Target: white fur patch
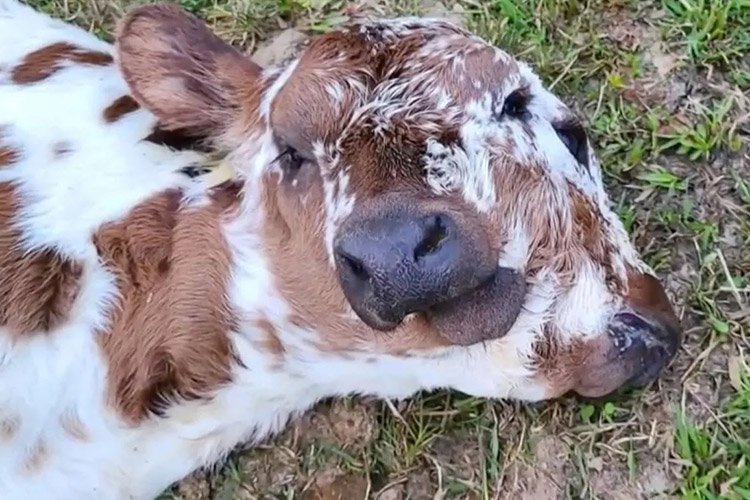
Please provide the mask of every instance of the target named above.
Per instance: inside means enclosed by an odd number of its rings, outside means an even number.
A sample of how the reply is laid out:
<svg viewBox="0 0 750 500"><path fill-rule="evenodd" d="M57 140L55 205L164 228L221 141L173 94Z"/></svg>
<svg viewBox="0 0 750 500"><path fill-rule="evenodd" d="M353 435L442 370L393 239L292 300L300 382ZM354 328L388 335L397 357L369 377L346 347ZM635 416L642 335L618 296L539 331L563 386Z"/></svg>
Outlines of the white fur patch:
<svg viewBox="0 0 750 500"><path fill-rule="evenodd" d="M325 241L330 263L334 265L333 241L339 226L353 210L356 198L349 188L349 176L345 169L341 169L334 179L324 179L323 183L325 198L326 221L325 230Z"/></svg>

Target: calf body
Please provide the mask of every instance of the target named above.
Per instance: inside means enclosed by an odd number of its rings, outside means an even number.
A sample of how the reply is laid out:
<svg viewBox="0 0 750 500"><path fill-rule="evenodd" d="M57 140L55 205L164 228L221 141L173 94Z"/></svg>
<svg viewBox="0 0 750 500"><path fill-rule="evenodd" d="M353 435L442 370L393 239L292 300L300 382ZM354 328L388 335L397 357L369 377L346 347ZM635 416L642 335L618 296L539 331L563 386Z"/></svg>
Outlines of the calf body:
<svg viewBox="0 0 750 500"><path fill-rule="evenodd" d="M314 40L290 62L263 71L209 32L199 21L170 6L147 6L133 12L121 23L116 48L73 26L47 17L12 0L0 0L0 490L4 499L150 499L197 468L214 462L240 443L261 440L322 398L356 393L402 399L424 389L451 388L478 396L538 401L571 392L603 396L626 383L650 381L677 351L679 328L663 291L636 253L606 199L595 155L578 123L523 63L442 21L403 19L353 25ZM209 176L189 174L211 160L205 150L222 153L233 179L216 185Z"/></svg>

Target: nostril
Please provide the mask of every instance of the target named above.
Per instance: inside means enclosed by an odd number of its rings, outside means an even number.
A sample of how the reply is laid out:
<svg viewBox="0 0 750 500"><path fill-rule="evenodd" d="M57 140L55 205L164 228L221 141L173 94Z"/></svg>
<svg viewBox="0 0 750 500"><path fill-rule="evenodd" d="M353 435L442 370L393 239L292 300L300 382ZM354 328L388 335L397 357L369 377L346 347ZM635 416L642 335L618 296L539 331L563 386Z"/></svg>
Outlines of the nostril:
<svg viewBox="0 0 750 500"><path fill-rule="evenodd" d="M651 330L651 326L642 318L634 314L627 312L619 313L617 317L621 323L629 329L633 331L647 331Z"/></svg>
<svg viewBox="0 0 750 500"><path fill-rule="evenodd" d="M655 364L663 364L670 357L668 352L666 348L660 345L656 345L649 349L649 354L651 361Z"/></svg>
<svg viewBox="0 0 750 500"><path fill-rule="evenodd" d="M342 265L345 266L354 277L361 281L369 281L370 276L361 260L354 257L344 252L339 252L339 258Z"/></svg>
<svg viewBox="0 0 750 500"><path fill-rule="evenodd" d="M430 217L427 222L423 237L415 248L413 256L415 261L418 262L426 256L436 251L441 243L445 239L447 232L445 222L441 216L437 215Z"/></svg>

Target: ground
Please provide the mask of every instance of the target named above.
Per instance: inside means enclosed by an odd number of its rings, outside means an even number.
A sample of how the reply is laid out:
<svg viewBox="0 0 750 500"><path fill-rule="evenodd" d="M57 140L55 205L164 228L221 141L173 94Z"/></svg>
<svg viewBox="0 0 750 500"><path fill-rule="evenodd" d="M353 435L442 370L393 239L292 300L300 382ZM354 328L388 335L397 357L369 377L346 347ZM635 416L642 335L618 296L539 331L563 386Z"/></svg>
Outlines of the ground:
<svg viewBox="0 0 750 500"><path fill-rule="evenodd" d="M183 0L179 3L207 21L220 35L267 63L282 54L288 41L327 29L357 13L445 15L532 64L550 86L586 120L604 167L607 185L634 240L664 281L686 329L686 341L677 358L660 380L642 392L607 401L587 402L571 398L537 405L484 401L452 393L428 393L399 404L360 398L323 402L283 434L257 448L236 451L225 463L197 474L164 493L161 500L300 499L306 500L571 499L632 500L650 499L750 499L750 167L750 0L525 0L445 0L363 0L346 3L339 0ZM35 7L80 25L111 41L112 25L133 0L27 0Z"/></svg>

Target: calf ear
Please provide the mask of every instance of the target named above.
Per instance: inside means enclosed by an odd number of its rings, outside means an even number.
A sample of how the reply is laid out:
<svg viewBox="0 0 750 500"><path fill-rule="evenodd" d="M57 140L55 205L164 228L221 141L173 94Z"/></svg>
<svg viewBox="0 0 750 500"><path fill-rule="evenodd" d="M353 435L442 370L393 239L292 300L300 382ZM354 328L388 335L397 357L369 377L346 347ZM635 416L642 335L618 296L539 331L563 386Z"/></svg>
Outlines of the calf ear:
<svg viewBox="0 0 750 500"><path fill-rule="evenodd" d="M134 98L145 108L155 114L164 129L180 129L214 135L233 123L256 91L262 69L217 36L199 19L172 4L152 4L132 9L119 24L115 43L120 67Z"/></svg>

